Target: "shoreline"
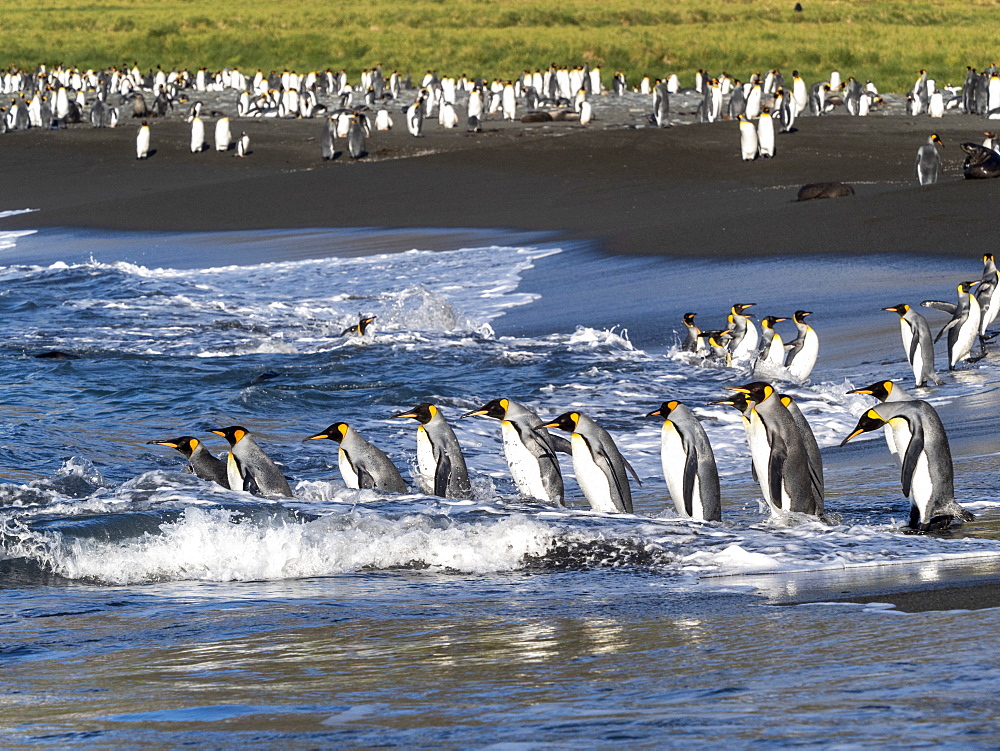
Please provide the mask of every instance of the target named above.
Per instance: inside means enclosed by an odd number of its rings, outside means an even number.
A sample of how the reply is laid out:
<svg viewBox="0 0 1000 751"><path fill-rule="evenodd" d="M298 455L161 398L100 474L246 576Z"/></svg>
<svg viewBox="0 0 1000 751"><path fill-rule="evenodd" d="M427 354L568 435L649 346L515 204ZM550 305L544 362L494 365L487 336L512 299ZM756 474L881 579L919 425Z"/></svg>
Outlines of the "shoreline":
<svg viewBox="0 0 1000 751"><path fill-rule="evenodd" d="M378 228L391 231L456 229L505 233L545 233L557 239L593 242L604 253L718 258L779 255L803 252L823 254L922 253L977 258L988 247L1000 180L970 181L962 178L960 142L980 139L987 120L954 114L940 120L892 115L858 118L837 114L798 119L796 132L779 135L777 157L746 164L739 159L737 125L730 121L655 129L602 122L586 128L568 121L536 125L487 121L481 135L431 128L418 140L398 128L369 138L370 157L353 162L344 154L328 163L319 158L320 120L235 120L232 128L251 131L251 155L239 160L233 152L192 154L187 148L188 127L180 117L153 122L153 154L147 161L133 159L134 124L126 121L117 129L94 129L82 124L57 132L33 130L3 134L0 145L8 177L0 188L0 211L27 208L40 210L3 219L3 229L73 228L148 231L208 231L313 228ZM937 185L920 189L912 173L916 150L932 131L945 140L943 173ZM807 182L840 181L853 185L856 196L796 203L797 190ZM457 246L443 237L431 250Z"/></svg>

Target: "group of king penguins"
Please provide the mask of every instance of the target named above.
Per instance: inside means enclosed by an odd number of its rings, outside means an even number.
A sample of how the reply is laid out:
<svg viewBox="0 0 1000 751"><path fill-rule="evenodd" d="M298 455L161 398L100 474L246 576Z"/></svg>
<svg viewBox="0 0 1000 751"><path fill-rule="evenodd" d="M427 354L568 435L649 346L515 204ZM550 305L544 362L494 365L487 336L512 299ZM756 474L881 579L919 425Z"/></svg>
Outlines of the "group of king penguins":
<svg viewBox="0 0 1000 751"><path fill-rule="evenodd" d="M519 494L560 508L565 504L564 484L557 453L569 454L579 487L594 512L634 513L629 475L642 485L639 477L606 430L585 413L574 409L547 421L516 400L500 397L460 416L499 420L504 454ZM754 477L773 517L802 514L825 521L823 459L813 431L791 395L780 393L772 381L760 379L729 388L729 394L712 404L731 406L741 413ZM889 379L847 392L871 396L879 402L866 410L841 446L862 433L884 429L889 450L899 465L902 490L910 502L909 529L922 533L974 518L955 501L953 464L945 428L935 409ZM907 303L881 309L899 314L902 342L917 387L941 383L934 370L934 343L947 332L949 369L985 356L987 329L1000 312L1000 279L992 254L984 254L982 279L958 283L958 302L924 301L922 306L949 313L950 318L933 340L927 320ZM671 398L645 416L661 420L661 464L667 487L679 517L709 522L722 520L719 476L711 443L698 417L688 405ZM791 344L784 345L773 324L790 319L768 315L760 323L765 335L759 336L748 312L751 302L732 305L726 330L701 334L688 313L683 319L688 332L683 348L699 356L707 338L711 348L726 348L726 362L785 368L785 377L801 381L810 374L818 353L818 335L804 320L809 311L797 311L792 317L799 332ZM193 435L150 442L179 450L188 460L188 471L224 487L272 497L292 497L288 481L246 428L238 425L210 430L230 443L226 461L218 459ZM424 494L453 499L473 499L473 489L462 447L440 406L424 402L389 418L416 420L417 489ZM346 422L337 422L302 440L330 440L338 445L338 466L346 487L392 493L409 493L409 486L390 458ZM347 328L342 334L364 336L374 317L362 316L358 324ZM549 430L568 432L568 439ZM977 340L981 351L971 353Z"/></svg>

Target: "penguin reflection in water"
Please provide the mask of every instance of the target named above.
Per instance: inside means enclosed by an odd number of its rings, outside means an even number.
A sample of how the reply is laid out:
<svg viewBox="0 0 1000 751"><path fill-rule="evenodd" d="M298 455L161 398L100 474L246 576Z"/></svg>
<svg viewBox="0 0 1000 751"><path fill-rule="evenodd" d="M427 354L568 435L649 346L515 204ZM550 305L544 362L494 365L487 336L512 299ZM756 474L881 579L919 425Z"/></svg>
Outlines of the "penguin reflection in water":
<svg viewBox="0 0 1000 751"><path fill-rule="evenodd" d="M572 454L571 444L562 437L550 434L543 426L543 420L525 406L504 397L491 401L479 408L462 415L463 418L475 416L490 417L501 421L501 432L505 457L518 490L523 495L562 507L564 498L564 485L556 452Z"/></svg>
<svg viewBox="0 0 1000 751"><path fill-rule="evenodd" d="M215 457L204 445L200 440L191 436L183 436L178 438L148 441L147 444L165 446L176 449L188 459L187 470L203 480L215 483L227 489L230 487L227 472L226 463Z"/></svg>
<svg viewBox="0 0 1000 751"><path fill-rule="evenodd" d="M947 437L942 423L936 412L928 403L921 400L908 400L883 403L866 411L854 431L843 440L842 446L858 435L886 426L892 430L893 440L902 458L901 481L903 493L910 499L909 525L912 530L921 532L948 527L956 519L970 521L975 517L955 502L954 491L953 462Z"/></svg>
<svg viewBox="0 0 1000 751"><path fill-rule="evenodd" d="M211 432L224 437L231 444L227 462L227 471L230 489L243 490L258 495L292 497L292 492L286 479L281 471L256 442L247 429L241 426L231 426L226 428L212 429Z"/></svg>
<svg viewBox="0 0 1000 751"><path fill-rule="evenodd" d="M467 500L473 497L471 485L464 456L454 431L434 404L423 403L408 411L393 415L392 419L411 418L420 422L417 431L417 455L418 469L417 484L425 494L446 498Z"/></svg>
<svg viewBox="0 0 1000 751"><path fill-rule="evenodd" d="M626 474L627 470L641 486L639 476L621 454L610 435L588 416L578 412L568 412L541 426L545 428L557 428L571 433L571 444L574 473L583 492L593 510L611 513L617 512L632 513L633 509L630 486Z"/></svg>
<svg viewBox="0 0 1000 751"><path fill-rule="evenodd" d="M342 476L348 488L382 490L395 493L407 493L407 486L398 470L386 454L363 438L355 429L343 422L339 422L331 425L320 433L310 436L304 440L328 439L338 443L338 465Z"/></svg>

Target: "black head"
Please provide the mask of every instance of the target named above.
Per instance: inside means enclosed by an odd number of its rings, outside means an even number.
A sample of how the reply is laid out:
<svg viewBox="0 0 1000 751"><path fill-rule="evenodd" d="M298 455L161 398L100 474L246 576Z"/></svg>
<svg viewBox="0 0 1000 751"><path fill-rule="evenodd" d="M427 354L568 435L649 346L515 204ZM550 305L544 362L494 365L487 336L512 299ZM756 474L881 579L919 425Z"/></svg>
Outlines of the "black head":
<svg viewBox="0 0 1000 751"><path fill-rule="evenodd" d="M759 404L764 401L774 393L774 389L771 384L764 382L754 382L738 387L728 387L733 391L744 394L751 400Z"/></svg>
<svg viewBox="0 0 1000 751"><path fill-rule="evenodd" d="M189 436L183 436L175 439L155 440L147 441L147 445L161 445L176 449L189 459L200 443L199 439Z"/></svg>
<svg viewBox="0 0 1000 751"><path fill-rule="evenodd" d="M883 308L884 311L896 312L898 315L903 316L910 310L910 306L906 304L899 304L889 307Z"/></svg>
<svg viewBox="0 0 1000 751"><path fill-rule="evenodd" d="M557 428L571 433L575 431L580 419L580 413L576 412L567 412L542 426L546 428Z"/></svg>
<svg viewBox="0 0 1000 751"><path fill-rule="evenodd" d="M894 383L889 380L882 380L865 387L852 390L846 393L851 394L853 393L869 395L874 397L883 402L889 397L894 387Z"/></svg>
<svg viewBox="0 0 1000 751"><path fill-rule="evenodd" d="M746 394L738 393L727 399L714 402L712 403L714 404L730 406L742 413L746 412L750 405L750 401Z"/></svg>
<svg viewBox="0 0 1000 751"><path fill-rule="evenodd" d="M793 315L793 320L797 323L804 324L804 318L812 314L812 311L798 310Z"/></svg>
<svg viewBox="0 0 1000 751"><path fill-rule="evenodd" d="M230 446L234 446L250 432L242 426L231 426L225 428L211 429L208 431L224 437L229 442Z"/></svg>
<svg viewBox="0 0 1000 751"><path fill-rule="evenodd" d="M437 407L430 403L423 403L410 410L392 416L392 419L407 418L417 419L421 424L428 424L438 412Z"/></svg>
<svg viewBox="0 0 1000 751"><path fill-rule="evenodd" d="M314 435L308 437L303 440L309 440L328 439L340 443L346 435L349 427L346 423L338 422L331 425L323 431Z"/></svg>
<svg viewBox="0 0 1000 751"><path fill-rule="evenodd" d="M842 441L841 446L845 445L849 441L861 433L874 431L884 426L886 422L874 409L870 409L861 417L854 431L850 434Z"/></svg>
<svg viewBox="0 0 1000 751"><path fill-rule="evenodd" d="M482 416L489 417L501 420L505 419L507 410L509 407L509 400L503 398L499 398L491 401L479 408L466 413L461 416L463 418L473 416Z"/></svg>
<svg viewBox="0 0 1000 751"><path fill-rule="evenodd" d="M660 408L645 415L648 417L658 416L668 420L670 414L678 407L680 403L674 399L669 401L665 401L661 404Z"/></svg>

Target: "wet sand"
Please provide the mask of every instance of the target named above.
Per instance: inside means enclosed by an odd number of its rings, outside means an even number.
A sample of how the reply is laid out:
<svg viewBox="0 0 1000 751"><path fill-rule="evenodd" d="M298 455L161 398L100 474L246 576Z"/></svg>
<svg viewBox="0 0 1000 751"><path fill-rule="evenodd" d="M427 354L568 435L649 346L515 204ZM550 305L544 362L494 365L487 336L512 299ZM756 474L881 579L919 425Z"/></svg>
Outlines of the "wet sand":
<svg viewBox="0 0 1000 751"><path fill-rule="evenodd" d="M35 208L37 213L4 219L4 228L66 227L198 231L316 227L465 228L552 232L555 237L591 241L612 253L742 256L792 253L943 253L975 258L993 248L994 212L1000 196L1000 180L963 180L961 141L982 141L984 119L951 113L943 120L897 116L799 118L796 132L778 136L777 157L745 164L739 157L737 125L730 121L665 129L637 128L614 118L583 127L576 123L523 124L486 121L484 133L472 134L428 124L423 138L414 138L401 129L401 114L393 131L371 134L368 157L353 162L345 153L329 163L319 157L320 120L234 119L234 135L244 128L251 136L251 155L241 160L233 152L188 152L188 127L179 115L152 121L152 157L141 162L134 158L135 121L127 119L115 130L76 125L67 130L12 132L0 137L4 179L0 185L0 210ZM943 137L945 168L938 186L919 188L913 175L916 150L932 131ZM854 197L796 203L797 190L806 182L843 181L855 187ZM432 247L453 248L456 241L439 236Z"/></svg>

